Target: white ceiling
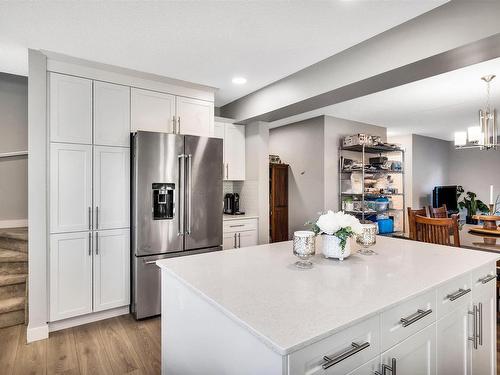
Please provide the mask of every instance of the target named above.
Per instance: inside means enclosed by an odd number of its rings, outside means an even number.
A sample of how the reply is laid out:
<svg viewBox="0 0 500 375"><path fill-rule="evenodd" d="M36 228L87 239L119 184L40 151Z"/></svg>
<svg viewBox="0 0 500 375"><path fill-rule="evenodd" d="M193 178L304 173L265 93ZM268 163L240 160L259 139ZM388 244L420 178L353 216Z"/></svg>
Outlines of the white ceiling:
<svg viewBox="0 0 500 375"><path fill-rule="evenodd" d="M366 123L387 127L389 135L418 134L448 140L452 140L455 131L464 131L470 126L478 125L478 110L486 104L486 84L479 78L489 74L496 74L497 78L492 82L491 91L491 103L500 111L500 58L498 58L415 82L306 113L274 122L271 126L275 127L324 114Z"/></svg>
<svg viewBox="0 0 500 375"><path fill-rule="evenodd" d="M125 2L95 1L47 2L0 2L0 71L27 75L27 48L42 49L100 62L157 74L220 88L216 96L216 105L220 106L249 93L447 2L447 0L378 0L280 1L164 1L151 2L135 1ZM247 85L237 86L230 82L235 75L245 76L248 80Z"/></svg>

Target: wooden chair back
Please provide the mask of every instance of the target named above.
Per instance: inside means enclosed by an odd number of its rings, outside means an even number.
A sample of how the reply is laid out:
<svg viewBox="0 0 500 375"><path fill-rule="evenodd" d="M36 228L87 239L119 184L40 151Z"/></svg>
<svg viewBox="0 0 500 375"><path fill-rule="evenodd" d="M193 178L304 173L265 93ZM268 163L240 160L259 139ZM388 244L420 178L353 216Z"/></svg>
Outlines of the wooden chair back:
<svg viewBox="0 0 500 375"><path fill-rule="evenodd" d="M459 229L457 217L455 216L451 218L429 218L418 215L415 217L416 233L416 240L419 241L430 243L460 247ZM451 232L453 235L453 243L450 234Z"/></svg>
<svg viewBox="0 0 500 375"><path fill-rule="evenodd" d="M407 207L408 213L409 233L409 238L413 240L416 240L416 236L415 217L417 215L424 216L428 216L427 211L425 207L420 209L412 210L411 207Z"/></svg>
<svg viewBox="0 0 500 375"><path fill-rule="evenodd" d="M448 218L448 214L446 205L444 203L442 207L435 208L431 206L428 207L431 219L432 218Z"/></svg>

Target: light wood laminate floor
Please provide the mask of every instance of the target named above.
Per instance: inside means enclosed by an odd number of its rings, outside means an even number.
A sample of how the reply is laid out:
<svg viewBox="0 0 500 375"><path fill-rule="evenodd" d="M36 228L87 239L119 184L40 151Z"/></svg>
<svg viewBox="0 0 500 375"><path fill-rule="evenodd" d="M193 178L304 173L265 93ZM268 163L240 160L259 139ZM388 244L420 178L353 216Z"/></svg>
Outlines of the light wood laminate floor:
<svg viewBox="0 0 500 375"><path fill-rule="evenodd" d="M136 322L130 314L122 316L51 333L49 339L26 344L26 327L22 325L0 329L0 375L62 374L69 375L82 374L80 375L160 374L161 368L160 317Z"/></svg>
<svg viewBox="0 0 500 375"><path fill-rule="evenodd" d="M94 375L121 374L160 374L161 368L160 317L137 322L129 315L123 316L60 331L51 333L49 339L26 344L26 327L22 325L0 329L0 374L7 375L63 374L67 375L84 374ZM500 375L500 323L497 330L497 360L498 374Z"/></svg>

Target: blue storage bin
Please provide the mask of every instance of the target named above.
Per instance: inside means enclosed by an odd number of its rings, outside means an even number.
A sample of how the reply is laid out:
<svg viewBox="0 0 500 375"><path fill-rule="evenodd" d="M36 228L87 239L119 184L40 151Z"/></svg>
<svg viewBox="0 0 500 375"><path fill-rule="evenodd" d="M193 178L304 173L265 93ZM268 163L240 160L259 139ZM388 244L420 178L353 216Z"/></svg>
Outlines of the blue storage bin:
<svg viewBox="0 0 500 375"><path fill-rule="evenodd" d="M384 218L386 219L380 219L377 221L378 225L379 232L380 234L391 233L394 231L394 224L393 220L389 218Z"/></svg>

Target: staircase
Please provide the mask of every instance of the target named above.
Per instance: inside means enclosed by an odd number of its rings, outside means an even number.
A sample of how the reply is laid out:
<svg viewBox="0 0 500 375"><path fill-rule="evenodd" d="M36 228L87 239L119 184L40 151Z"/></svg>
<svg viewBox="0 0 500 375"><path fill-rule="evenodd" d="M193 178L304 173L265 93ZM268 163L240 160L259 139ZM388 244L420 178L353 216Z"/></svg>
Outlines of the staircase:
<svg viewBox="0 0 500 375"><path fill-rule="evenodd" d="M27 285L28 263L28 248L27 243L28 233L27 228L12 228L10 229L0 229L0 328L26 323L27 315Z"/></svg>

